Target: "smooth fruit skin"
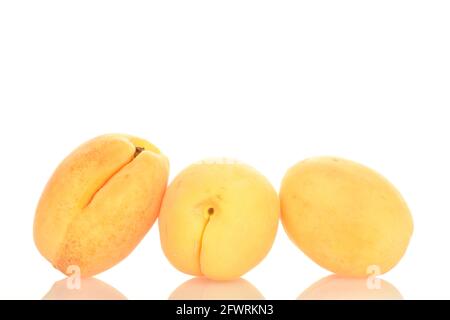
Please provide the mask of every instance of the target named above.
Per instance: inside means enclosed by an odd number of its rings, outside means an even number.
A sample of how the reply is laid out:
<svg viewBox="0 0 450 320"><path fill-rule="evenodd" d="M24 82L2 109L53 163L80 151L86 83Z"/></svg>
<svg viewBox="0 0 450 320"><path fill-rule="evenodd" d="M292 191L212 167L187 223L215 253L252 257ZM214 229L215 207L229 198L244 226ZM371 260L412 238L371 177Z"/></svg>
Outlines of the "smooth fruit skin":
<svg viewBox="0 0 450 320"><path fill-rule="evenodd" d="M70 154L58 167L49 181L42 195L37 208L34 224L34 239L37 247L43 256L52 263L54 267L67 274L69 266L78 266L83 277L89 277L110 268L123 259L135 248L156 220L167 183L169 168L168 160L156 147L142 139L126 135L112 134L98 137L86 142Z"/></svg>
<svg viewBox="0 0 450 320"><path fill-rule="evenodd" d="M179 174L169 186L164 197L159 218L159 225L161 244L166 257L178 270L192 275L203 276L216 280L228 280L238 278L258 264L269 252L276 234L279 217L279 201L276 192L267 179L251 167L240 163L205 161L190 166Z"/></svg>
<svg viewBox="0 0 450 320"><path fill-rule="evenodd" d="M282 182L280 194L282 223L291 240L309 257L324 268L343 276L363 277L374 272L381 274L387 272L399 262L407 247L413 231L413 224L410 212L400 193L384 178L373 170L349 160L327 157L320 157L306 160L297 164L288 170Z"/></svg>

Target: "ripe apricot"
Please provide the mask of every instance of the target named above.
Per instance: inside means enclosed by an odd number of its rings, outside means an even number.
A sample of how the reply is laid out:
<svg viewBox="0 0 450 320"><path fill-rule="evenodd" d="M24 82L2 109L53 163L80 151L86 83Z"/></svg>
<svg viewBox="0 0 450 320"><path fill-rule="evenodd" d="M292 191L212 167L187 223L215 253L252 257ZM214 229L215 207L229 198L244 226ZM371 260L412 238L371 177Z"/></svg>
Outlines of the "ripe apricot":
<svg viewBox="0 0 450 320"><path fill-rule="evenodd" d="M412 217L406 203L395 187L379 174L369 168L348 160L326 157L320 157L303 161L290 168L283 179L280 194L282 223L291 240L310 258L323 267L339 275L363 277L373 272L380 274L387 272L396 265L403 255L408 245L413 229Z"/></svg>
<svg viewBox="0 0 450 320"><path fill-rule="evenodd" d="M159 218L159 225L161 244L166 257L178 270L192 275L203 276L216 280L228 280L238 278L258 264L270 250L276 234L279 216L279 202L277 194L265 177L249 166L231 161L205 161L190 166L179 174L169 186L163 200Z"/></svg>
<svg viewBox="0 0 450 320"><path fill-rule="evenodd" d="M52 263L54 267L67 274L69 267L76 266L83 277L88 277L108 269L126 257L138 244L153 224L157 216L167 183L169 167L167 158L154 146L146 141L132 136L114 134L97 137L83 144L74 151L61 163L53 174L43 192L37 208L34 224L34 237L37 247L43 256Z"/></svg>

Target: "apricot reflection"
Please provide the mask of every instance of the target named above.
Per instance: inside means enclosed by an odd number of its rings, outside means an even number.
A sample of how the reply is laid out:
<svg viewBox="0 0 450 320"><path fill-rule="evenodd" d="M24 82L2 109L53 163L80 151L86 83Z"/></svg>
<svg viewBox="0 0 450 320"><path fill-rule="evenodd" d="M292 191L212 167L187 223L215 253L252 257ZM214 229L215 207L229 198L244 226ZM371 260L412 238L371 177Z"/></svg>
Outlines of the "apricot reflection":
<svg viewBox="0 0 450 320"><path fill-rule="evenodd" d="M201 277L197 277L187 281L181 285L170 295L169 300L262 300L264 298L257 288L253 286L250 282L241 278L236 280L228 281L214 281Z"/></svg>
<svg viewBox="0 0 450 320"><path fill-rule="evenodd" d="M332 275L324 278L318 281L304 291L298 298L300 300L399 300L404 299L400 293L393 285L386 281L381 279L376 279L374 285L371 286L366 278L349 278Z"/></svg>
<svg viewBox="0 0 450 320"><path fill-rule="evenodd" d="M80 284L79 288L75 288L70 282L70 277L62 280L55 282L50 290L43 298L43 300L128 300L125 296L113 287L98 279L92 278L81 279L79 283Z"/></svg>

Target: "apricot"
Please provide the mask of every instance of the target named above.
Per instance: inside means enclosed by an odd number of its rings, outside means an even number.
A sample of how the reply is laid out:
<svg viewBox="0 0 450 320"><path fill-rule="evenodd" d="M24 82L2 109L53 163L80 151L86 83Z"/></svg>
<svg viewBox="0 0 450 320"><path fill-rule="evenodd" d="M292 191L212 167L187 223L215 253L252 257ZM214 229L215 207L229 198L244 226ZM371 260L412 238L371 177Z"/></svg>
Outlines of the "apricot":
<svg viewBox="0 0 450 320"><path fill-rule="evenodd" d="M126 257L138 244L156 220L167 183L169 167L167 158L154 146L145 140L125 135L112 134L98 137L86 142L70 154L58 167L47 184L38 204L34 224L34 239L37 247L43 256L56 268L66 274L73 272L67 270L77 266L82 277L89 277L110 268Z"/></svg>
<svg viewBox="0 0 450 320"><path fill-rule="evenodd" d="M290 168L283 179L280 194L282 223L291 240L308 256L322 267L342 276L364 277L373 272L380 274L387 272L397 264L405 252L413 231L412 217L405 201L393 185L376 172L364 166L348 160L326 157L304 160Z"/></svg>
<svg viewBox="0 0 450 320"><path fill-rule="evenodd" d="M238 278L258 264L269 252L276 234L279 217L279 200L275 190L265 177L249 166L231 161L216 161L212 160L198 163L190 166L179 174L169 186L164 197L159 217L160 238L163 251L170 262L179 270L185 273L217 280L229 280Z"/></svg>

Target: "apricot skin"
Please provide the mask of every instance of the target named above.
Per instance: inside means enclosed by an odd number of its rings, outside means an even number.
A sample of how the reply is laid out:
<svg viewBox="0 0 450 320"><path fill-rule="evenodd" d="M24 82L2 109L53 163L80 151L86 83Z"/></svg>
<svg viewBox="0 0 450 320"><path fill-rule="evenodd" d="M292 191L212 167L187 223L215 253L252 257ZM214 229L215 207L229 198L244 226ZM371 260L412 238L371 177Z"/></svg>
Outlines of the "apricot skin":
<svg viewBox="0 0 450 320"><path fill-rule="evenodd" d="M235 163L205 162L192 165L180 173L169 186L164 198L159 217L159 224L161 244L166 257L177 269L185 273L217 280L229 280L238 278L258 264L270 250L276 234L279 216L279 202L277 194L267 179L249 166Z"/></svg>
<svg viewBox="0 0 450 320"><path fill-rule="evenodd" d="M412 217L405 201L393 185L375 171L354 162L342 159L323 157L303 161L290 168L283 179L280 193L281 209L281 218L284 228L291 239L304 253L321 266L341 276L364 277L370 272L382 274L388 271L398 263L406 250L413 231Z"/></svg>
<svg viewBox="0 0 450 320"><path fill-rule="evenodd" d="M52 263L54 267L67 274L68 266L78 266L82 277L89 277L110 268L123 259L134 249L151 227L157 217L167 182L169 167L167 158L155 147L144 140L132 136L113 134L98 137L86 142L75 150L61 163L53 174L43 192L37 208L34 224L34 239L37 247L43 256Z"/></svg>

